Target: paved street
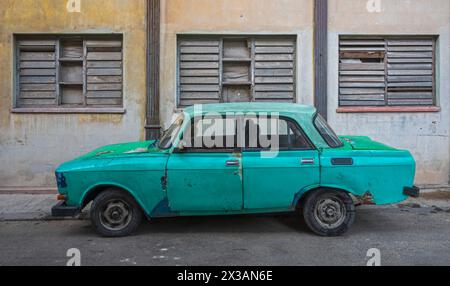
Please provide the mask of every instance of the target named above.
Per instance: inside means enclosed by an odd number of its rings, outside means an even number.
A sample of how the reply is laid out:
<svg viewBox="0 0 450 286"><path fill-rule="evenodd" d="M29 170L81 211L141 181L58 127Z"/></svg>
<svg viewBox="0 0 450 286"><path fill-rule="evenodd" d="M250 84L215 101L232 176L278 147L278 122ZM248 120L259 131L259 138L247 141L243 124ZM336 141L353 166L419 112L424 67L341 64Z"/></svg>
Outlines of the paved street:
<svg viewBox="0 0 450 286"><path fill-rule="evenodd" d="M70 248L78 248L81 252L81 265L278 265L365 265L367 261L366 253L369 248L377 248L381 250L381 265L450 265L450 207L422 206L414 203L404 206L380 207L363 207L358 209L356 223L347 235L336 238L324 238L313 235L298 217L290 215L189 218L162 219L144 223L136 235L126 238L113 239L97 237L88 220L42 221L0 221L0 265L65 265L67 260L66 251Z"/></svg>

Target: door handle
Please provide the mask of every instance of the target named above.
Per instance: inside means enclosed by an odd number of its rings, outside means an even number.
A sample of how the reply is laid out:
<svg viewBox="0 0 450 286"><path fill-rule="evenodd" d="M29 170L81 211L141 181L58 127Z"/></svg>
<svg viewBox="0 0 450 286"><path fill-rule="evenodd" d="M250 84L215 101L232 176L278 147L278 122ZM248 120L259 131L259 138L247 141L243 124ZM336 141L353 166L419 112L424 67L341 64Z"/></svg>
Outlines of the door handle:
<svg viewBox="0 0 450 286"><path fill-rule="evenodd" d="M239 166L240 164L239 160L230 160L226 161L226 166L230 167L233 166Z"/></svg>
<svg viewBox="0 0 450 286"><path fill-rule="evenodd" d="M302 158L301 160L301 164L304 165L313 165L315 162L314 158Z"/></svg>

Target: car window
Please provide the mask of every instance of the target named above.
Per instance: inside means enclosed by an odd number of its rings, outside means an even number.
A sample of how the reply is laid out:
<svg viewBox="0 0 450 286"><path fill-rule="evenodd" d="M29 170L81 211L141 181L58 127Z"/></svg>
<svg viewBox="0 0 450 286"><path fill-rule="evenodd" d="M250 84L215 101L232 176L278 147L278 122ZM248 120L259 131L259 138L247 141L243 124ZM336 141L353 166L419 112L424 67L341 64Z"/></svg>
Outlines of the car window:
<svg viewBox="0 0 450 286"><path fill-rule="evenodd" d="M281 118L256 117L246 120L245 147L248 150L259 150L263 149L282 150L312 149L312 147L306 136L298 125L293 121Z"/></svg>
<svg viewBox="0 0 450 286"><path fill-rule="evenodd" d="M206 152L211 151L228 151L233 150L238 147L237 143L236 126L236 122L235 118L227 118L219 116L204 116L202 117L196 117L191 120L191 124L186 129L183 135L182 142L184 151Z"/></svg>
<svg viewBox="0 0 450 286"><path fill-rule="evenodd" d="M322 137L328 145L332 148L334 148L341 147L343 144L339 138L331 128L323 117L319 114L317 114L314 119L314 125Z"/></svg>

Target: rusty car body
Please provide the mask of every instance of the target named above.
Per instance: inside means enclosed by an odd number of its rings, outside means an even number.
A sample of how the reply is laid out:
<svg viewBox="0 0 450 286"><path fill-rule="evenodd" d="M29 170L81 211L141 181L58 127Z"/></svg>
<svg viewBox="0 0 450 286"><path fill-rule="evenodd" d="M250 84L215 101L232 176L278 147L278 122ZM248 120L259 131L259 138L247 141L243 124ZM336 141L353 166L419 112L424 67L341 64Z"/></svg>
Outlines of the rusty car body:
<svg viewBox="0 0 450 286"><path fill-rule="evenodd" d="M355 205L359 203L382 204L398 203L410 196L418 196L419 190L414 186L415 162L409 151L396 149L362 136L337 136L313 107L296 104L280 103L231 103L194 106L184 109L158 141L146 141L105 146L64 164L55 170L61 202L53 208L53 216L74 216L92 201L91 219L99 233L105 236L124 236L133 232L143 217L151 218L181 216L225 215L259 213L289 212L301 209L307 224L315 233L325 236L339 235L346 232L355 219ZM196 128L196 119L208 121L212 118L221 118L233 123L233 127L213 136L214 141L232 142L232 146L188 146L195 140L187 141L182 138L190 128ZM276 150L262 147L258 138L263 135L260 126L256 127L257 139L249 135L251 127L249 118L258 118L268 115L271 120L277 116L278 134L267 134L280 136Z"/></svg>

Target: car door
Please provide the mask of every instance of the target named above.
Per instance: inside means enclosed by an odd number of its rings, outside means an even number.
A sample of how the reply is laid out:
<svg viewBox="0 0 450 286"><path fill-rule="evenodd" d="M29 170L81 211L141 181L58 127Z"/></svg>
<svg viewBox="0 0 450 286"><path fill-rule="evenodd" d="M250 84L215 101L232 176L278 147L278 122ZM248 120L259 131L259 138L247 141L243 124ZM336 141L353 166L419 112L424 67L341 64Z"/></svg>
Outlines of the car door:
<svg viewBox="0 0 450 286"><path fill-rule="evenodd" d="M183 133L183 141L185 146L181 150L177 149L170 155L167 167L167 190L170 207L173 211L188 212L223 212L241 210L243 206L242 191L242 160L240 150L236 148L236 128L235 119L225 119L221 117L210 117L204 116L200 118L194 118Z"/></svg>
<svg viewBox="0 0 450 286"><path fill-rule="evenodd" d="M269 123L262 124L263 120L270 120L268 119L258 118L255 120L248 120L246 123L246 144L243 154L244 208L248 210L255 209L287 209L292 207L292 203L296 194L305 187L319 183L319 154L296 121L288 118L272 118ZM268 153L267 146L261 146L261 138L267 136L273 139L278 136L278 146L271 146L272 151ZM251 129L249 125L256 125L257 134L249 134ZM250 144L255 135L257 139L254 144ZM268 127L271 125L277 128ZM273 140L275 144L277 140Z"/></svg>

